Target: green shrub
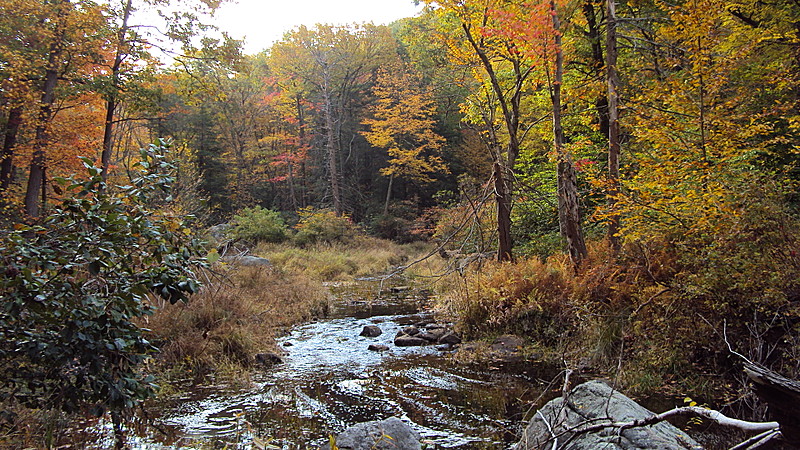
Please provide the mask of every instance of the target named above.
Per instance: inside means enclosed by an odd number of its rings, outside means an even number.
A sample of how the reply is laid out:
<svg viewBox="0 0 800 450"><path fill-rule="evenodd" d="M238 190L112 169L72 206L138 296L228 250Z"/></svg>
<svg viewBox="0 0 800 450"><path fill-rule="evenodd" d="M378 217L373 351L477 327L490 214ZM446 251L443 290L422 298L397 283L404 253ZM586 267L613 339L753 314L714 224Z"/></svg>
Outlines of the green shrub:
<svg viewBox="0 0 800 450"><path fill-rule="evenodd" d="M174 304L200 289L193 268L204 265L200 243L193 239L184 217L168 213L166 207L171 201L170 188L174 180L174 166L165 159L166 146L154 146L142 151L139 176L130 185L113 191L105 187L100 171L89 158L82 161L90 176L87 181L55 179L67 191L66 200L36 226L18 224L0 240L0 340L0 377L4 380L0 390L0 397L31 408L58 409L68 412L87 411L99 415L111 409L117 424L121 413L155 393L153 378L142 373L141 366L156 349L145 337L137 322L141 317L152 314L153 297L158 296ZM159 203L163 208L157 212L148 207Z"/></svg>
<svg viewBox="0 0 800 450"><path fill-rule="evenodd" d="M316 209L309 207L299 211L300 220L295 227L296 233L293 239L294 243L301 246L317 243L322 243L349 242L360 234L357 227L348 216L342 216L336 215L333 211L326 209Z"/></svg>
<svg viewBox="0 0 800 450"><path fill-rule="evenodd" d="M253 242L267 242L276 243L284 241L287 237L288 228L283 219L278 212L256 206L252 208L246 208L233 217L233 234L235 238Z"/></svg>

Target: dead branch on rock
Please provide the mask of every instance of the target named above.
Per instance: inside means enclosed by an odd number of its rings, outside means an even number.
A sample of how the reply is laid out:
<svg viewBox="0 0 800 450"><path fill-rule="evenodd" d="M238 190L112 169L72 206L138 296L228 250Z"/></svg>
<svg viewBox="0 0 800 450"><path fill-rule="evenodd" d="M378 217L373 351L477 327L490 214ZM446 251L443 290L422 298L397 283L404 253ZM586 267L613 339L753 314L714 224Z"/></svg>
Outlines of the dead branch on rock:
<svg viewBox="0 0 800 450"><path fill-rule="evenodd" d="M619 434L628 429L653 425L675 417L689 416L705 418L721 426L735 428L749 433L756 432L760 434L737 445L731 449L755 449L775 439L781 438L780 425L776 422L751 422L728 417L718 411L706 408L693 406L680 407L642 419L625 422L614 422L608 421L597 423L595 419L562 431L561 435L570 435L561 448L563 448L578 435L600 431L609 428L616 428Z"/></svg>
<svg viewBox="0 0 800 450"><path fill-rule="evenodd" d="M761 432L773 431L779 428L778 422L753 422L730 418L716 410L695 406L687 406L685 407L680 407L642 419L625 422L611 422L596 424L584 428L578 427L573 431L579 433L584 433L596 431L606 428L617 428L621 432L627 429L651 425L664 421L670 418L684 416L695 416L705 418L722 426L736 428L746 432Z"/></svg>

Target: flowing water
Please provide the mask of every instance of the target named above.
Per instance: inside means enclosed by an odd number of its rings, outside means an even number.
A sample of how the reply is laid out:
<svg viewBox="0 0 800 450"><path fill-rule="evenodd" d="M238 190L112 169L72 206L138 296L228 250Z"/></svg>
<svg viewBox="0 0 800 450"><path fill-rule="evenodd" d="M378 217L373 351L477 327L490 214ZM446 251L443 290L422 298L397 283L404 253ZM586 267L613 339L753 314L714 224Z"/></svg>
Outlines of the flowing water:
<svg viewBox="0 0 800 450"><path fill-rule="evenodd" d="M434 347L395 347L392 340L401 327L431 319L426 294L411 290L376 298L377 284L361 282L354 285L332 287L336 299L329 317L297 327L278 341L287 352L283 363L256 374L254 386L243 391L216 386L199 387L160 411L155 426L150 425L128 442L132 448L250 448L255 439L285 449L315 448L326 441L328 436L356 423L396 416L406 421L421 434L428 448L480 449L485 448L507 448L519 434L522 421L533 406L543 403L542 393L557 374L534 363L464 365L455 363L452 352ZM377 325L383 332L378 338L358 336L365 325ZM383 344L390 349L379 353L367 349L370 344Z"/></svg>

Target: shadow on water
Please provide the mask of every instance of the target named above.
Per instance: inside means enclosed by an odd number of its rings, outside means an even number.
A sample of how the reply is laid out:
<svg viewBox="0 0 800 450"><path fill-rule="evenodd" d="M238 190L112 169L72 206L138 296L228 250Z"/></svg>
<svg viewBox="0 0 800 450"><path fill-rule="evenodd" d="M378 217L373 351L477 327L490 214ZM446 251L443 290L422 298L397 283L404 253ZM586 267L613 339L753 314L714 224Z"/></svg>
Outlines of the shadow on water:
<svg viewBox="0 0 800 450"><path fill-rule="evenodd" d="M356 423L398 416L412 425L422 436L429 448L507 448L519 434L522 421L534 403L542 404L541 394L556 372L533 363L519 363L515 366L496 367L463 365L454 362L450 352L434 347L397 347L393 345L394 335L404 326L431 319L431 314L425 309L428 299L424 292L396 288L400 292L374 299L378 287L373 283L331 286L336 299L329 317L297 327L278 341L287 352L284 363L256 375L254 387L243 392L216 387L195 387L189 395L161 408L156 425L143 429L128 442L132 448L219 447L248 448L254 437L266 440L279 448L314 448L327 441L327 436ZM358 336L365 325L377 325L384 333L374 338ZM366 348L371 344L386 345L390 350L377 353Z"/></svg>

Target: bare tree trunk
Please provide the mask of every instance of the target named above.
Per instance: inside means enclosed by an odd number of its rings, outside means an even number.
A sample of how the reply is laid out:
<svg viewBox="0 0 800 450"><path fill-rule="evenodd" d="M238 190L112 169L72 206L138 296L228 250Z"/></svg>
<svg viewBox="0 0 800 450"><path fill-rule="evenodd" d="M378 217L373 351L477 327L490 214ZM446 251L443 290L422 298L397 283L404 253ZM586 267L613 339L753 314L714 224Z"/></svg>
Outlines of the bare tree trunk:
<svg viewBox="0 0 800 450"><path fill-rule="evenodd" d="M123 10L123 17L122 22L117 34L117 48L115 57L111 72L111 85L106 104L106 113L104 129L103 146L101 157L102 176L104 180L107 180L111 163L111 159L113 147L114 118L119 96L120 82L120 71L124 56L124 51L126 36L128 29L128 22L132 9L132 0L127 0Z"/></svg>
<svg viewBox="0 0 800 450"><path fill-rule="evenodd" d="M389 212L389 206L392 194L393 182L394 178L394 174L391 174L389 178L386 197L385 199L385 203L383 213L384 216L388 216Z"/></svg>
<svg viewBox="0 0 800 450"><path fill-rule="evenodd" d="M329 75L325 73L324 77L323 96L325 121L326 127L326 145L330 183L332 194L334 210L337 215L342 215L343 211L341 197L341 189L339 183L338 158L338 151L336 130L334 117L333 104L330 91Z"/></svg>
<svg viewBox="0 0 800 450"><path fill-rule="evenodd" d="M22 122L22 106L15 106L9 112L8 118L5 131L2 152L0 155L0 190L5 191L10 187L13 176L13 160L14 148L16 144L19 128Z"/></svg>
<svg viewBox="0 0 800 450"><path fill-rule="evenodd" d="M619 105L617 63L616 11L615 0L607 0L607 33L606 52L607 60L606 65L607 71L609 128L608 133L608 172L610 185L609 192L609 206L612 212L609 223L608 232L609 240L615 253L619 251L620 245L620 217L616 211L617 197L620 191L619 184L620 129L619 124Z"/></svg>
<svg viewBox="0 0 800 450"><path fill-rule="evenodd" d="M52 112L52 106L55 100L55 89L57 85L65 35L65 25L66 17L71 6L70 0L62 0L57 17L56 29L50 49L38 114L32 158L24 203L25 214L31 217L38 217L40 213L40 195L45 178L46 156L46 148L49 138L48 128L50 124Z"/></svg>
<svg viewBox="0 0 800 450"><path fill-rule="evenodd" d="M561 116L561 87L563 80L563 56L561 38L559 31L560 25L555 3L555 0L550 0L550 6L555 34L556 59L555 66L555 74L552 87L552 92L554 145L558 160L557 167L557 189L560 231L566 242L571 259L576 269L588 255L582 231L578 199L577 182L577 175L571 158L564 149L564 140Z"/></svg>

